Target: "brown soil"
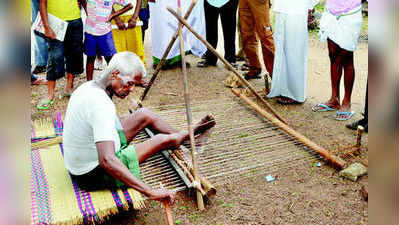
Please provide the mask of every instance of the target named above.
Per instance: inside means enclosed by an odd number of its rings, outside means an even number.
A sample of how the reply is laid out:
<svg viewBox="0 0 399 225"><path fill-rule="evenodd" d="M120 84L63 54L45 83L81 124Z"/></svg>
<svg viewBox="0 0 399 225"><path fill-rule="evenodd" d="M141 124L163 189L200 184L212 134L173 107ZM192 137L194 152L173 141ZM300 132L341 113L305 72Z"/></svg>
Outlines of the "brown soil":
<svg viewBox="0 0 399 225"><path fill-rule="evenodd" d="M179 194L178 198L172 209L177 224L368 224L368 203L364 201L360 191L362 186L368 184L368 178L363 176L358 183L345 180L339 177L337 171L325 165L319 168L309 164L302 167L282 170L273 175L278 176L275 182L267 183L263 177L258 177L251 179L244 179L238 183L231 183L218 187L218 193L215 199L208 203L204 212L197 211L194 202L194 198L190 197L187 192ZM292 127L322 146L331 151L337 151L339 142L340 147L355 143L356 133L344 128L345 122L338 122L333 119L334 113L313 113L310 108L316 104L328 100L330 93L329 61L326 46L317 40L311 40L309 51L308 99L303 105L283 106L276 104L275 100L268 100L278 113L282 115ZM192 101L212 99L232 95L231 90L224 87L223 82L229 74L220 63L216 68L200 69L195 66L200 59L190 55L187 60L193 65L189 71L189 77L191 96ZM162 71L143 105L149 106L166 105L183 102L183 84L180 69L170 71ZM353 94L353 109L357 114L351 121L359 119L363 110L368 70L368 43L361 43L355 54L356 79ZM166 224L163 208L156 202L148 202L148 208L134 214L130 213L111 218L106 224ZM45 86L31 88L31 101L32 119L54 115L55 111L65 112L68 98L63 97L58 99L50 111L38 112L35 106L47 90ZM118 112L122 115L127 113L133 99L137 99L143 89L138 89L125 100L116 100ZM361 154L362 158L367 159L368 153L368 135L364 136L363 142L364 148ZM65 86L65 78L57 82L57 91L61 95ZM263 84L262 80L251 81L260 91ZM152 70L151 59L147 53L147 66L150 75ZM85 80L84 75L76 79L75 86L81 85ZM146 53L151 52L149 39L146 44Z"/></svg>

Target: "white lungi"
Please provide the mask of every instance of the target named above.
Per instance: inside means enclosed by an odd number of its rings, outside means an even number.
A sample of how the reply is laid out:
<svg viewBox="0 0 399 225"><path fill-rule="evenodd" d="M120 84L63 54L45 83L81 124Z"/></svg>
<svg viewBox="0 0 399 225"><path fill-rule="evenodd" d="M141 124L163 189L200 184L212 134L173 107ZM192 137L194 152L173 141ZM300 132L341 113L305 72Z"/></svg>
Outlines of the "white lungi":
<svg viewBox="0 0 399 225"><path fill-rule="evenodd" d="M158 59L161 59L171 39L175 33L178 27L178 21L167 9L168 5L177 12L177 0L157 0L156 3L149 2L151 15L150 19L152 32L152 55ZM188 22L194 29L198 33L205 38L206 37L204 12L203 5L203 0L199 0L192 12L188 20ZM200 56L204 54L208 48L201 42L185 27L183 30L185 52L191 50L193 54ZM179 39L177 39L174 44L169 54L166 59L171 59L180 55ZM191 4L191 0L181 0L182 17L183 17Z"/></svg>

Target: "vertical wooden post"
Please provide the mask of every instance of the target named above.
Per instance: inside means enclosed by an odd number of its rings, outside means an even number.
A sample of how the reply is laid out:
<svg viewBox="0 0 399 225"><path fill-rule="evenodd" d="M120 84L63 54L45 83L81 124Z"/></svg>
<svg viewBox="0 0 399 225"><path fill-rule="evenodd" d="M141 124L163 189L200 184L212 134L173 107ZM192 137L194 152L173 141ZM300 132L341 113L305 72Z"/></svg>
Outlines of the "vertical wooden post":
<svg viewBox="0 0 399 225"><path fill-rule="evenodd" d="M179 35L179 31L177 29L176 31L164 53L152 76L149 83L140 97L138 104L138 105L140 108L144 106L142 106L142 100L143 102L147 94L152 86L160 71L167 57ZM186 20L189 17L198 0L192 0L192 2L184 17Z"/></svg>
<svg viewBox="0 0 399 225"><path fill-rule="evenodd" d="M189 88L188 85L187 71L185 59L185 54L183 34L182 31L183 25L179 21L179 29L180 51L181 56L184 85L184 93L186 108L189 135L190 139L192 159L193 169L194 183L198 185L200 184L198 173L198 167L196 158L197 154L195 148L195 144L193 128L192 123L192 114L190 104ZM197 190L196 194L197 198L197 205L199 210L204 210L204 206L203 197L200 191ZM177 11L179 16L181 16L181 1L177 0L178 2L178 9Z"/></svg>

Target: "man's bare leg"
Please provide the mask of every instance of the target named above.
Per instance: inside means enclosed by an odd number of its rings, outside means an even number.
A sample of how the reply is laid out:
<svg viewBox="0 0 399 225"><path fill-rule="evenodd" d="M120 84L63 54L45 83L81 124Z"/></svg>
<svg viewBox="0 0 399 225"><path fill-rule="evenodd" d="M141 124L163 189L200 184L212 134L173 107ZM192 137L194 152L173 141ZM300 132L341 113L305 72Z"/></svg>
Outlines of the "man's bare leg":
<svg viewBox="0 0 399 225"><path fill-rule="evenodd" d="M124 132L127 138L129 144L139 132L140 133L143 129L147 127L151 129L154 133L163 134L175 134L180 132L171 126L165 121L154 113L147 109L143 108L138 110L123 120L122 124ZM201 120L194 128L195 134L201 133L207 130L215 125L215 121L212 117L208 115Z"/></svg>
<svg viewBox="0 0 399 225"><path fill-rule="evenodd" d="M140 163L144 162L148 158L157 153L164 150L171 149L176 149L180 147L184 141L189 140L189 133L186 131L170 134L159 134L148 140L142 143L135 145L136 152ZM194 126L194 133L199 134L204 134L213 127L215 123L214 119L210 116L205 116L199 123Z"/></svg>

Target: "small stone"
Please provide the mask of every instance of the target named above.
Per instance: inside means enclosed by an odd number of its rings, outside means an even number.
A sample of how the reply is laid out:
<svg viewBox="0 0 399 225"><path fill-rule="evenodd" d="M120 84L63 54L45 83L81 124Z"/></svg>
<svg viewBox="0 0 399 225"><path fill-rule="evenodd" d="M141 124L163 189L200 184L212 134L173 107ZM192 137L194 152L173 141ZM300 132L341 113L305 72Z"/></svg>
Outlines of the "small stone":
<svg viewBox="0 0 399 225"><path fill-rule="evenodd" d="M357 181L358 177L360 177L366 174L367 174L367 168L363 165L359 163L354 163L347 168L343 170L339 173L340 175L341 176L351 180L355 182Z"/></svg>
<svg viewBox="0 0 399 225"><path fill-rule="evenodd" d="M242 86L242 85L239 79L234 73L230 72L228 77L227 78L224 83L226 87L235 88L243 87Z"/></svg>

